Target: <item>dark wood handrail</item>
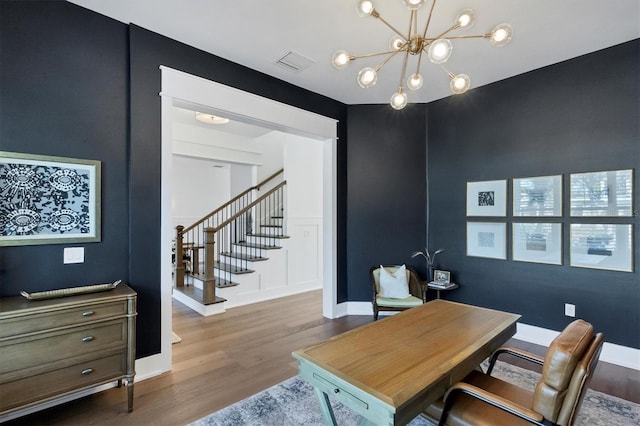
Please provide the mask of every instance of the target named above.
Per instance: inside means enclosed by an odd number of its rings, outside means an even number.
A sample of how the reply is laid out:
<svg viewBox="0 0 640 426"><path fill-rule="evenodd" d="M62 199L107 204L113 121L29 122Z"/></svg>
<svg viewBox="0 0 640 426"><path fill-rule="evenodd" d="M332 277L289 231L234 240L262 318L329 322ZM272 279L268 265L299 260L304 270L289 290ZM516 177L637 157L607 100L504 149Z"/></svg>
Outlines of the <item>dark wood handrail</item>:
<svg viewBox="0 0 640 426"><path fill-rule="evenodd" d="M224 227L248 211L255 206L282 187L286 184L286 181L283 181L275 187L248 205L214 228L215 232L217 232Z"/></svg>
<svg viewBox="0 0 640 426"><path fill-rule="evenodd" d="M249 188L227 202L213 211L206 215L201 219L193 224L185 228L182 232L184 234L191 230L195 228L206 221L212 216L218 213L232 204L239 199L243 197L253 190L258 190L267 183L272 180L279 175L283 173L284 169L280 169L280 170L276 172L262 181L256 185Z"/></svg>

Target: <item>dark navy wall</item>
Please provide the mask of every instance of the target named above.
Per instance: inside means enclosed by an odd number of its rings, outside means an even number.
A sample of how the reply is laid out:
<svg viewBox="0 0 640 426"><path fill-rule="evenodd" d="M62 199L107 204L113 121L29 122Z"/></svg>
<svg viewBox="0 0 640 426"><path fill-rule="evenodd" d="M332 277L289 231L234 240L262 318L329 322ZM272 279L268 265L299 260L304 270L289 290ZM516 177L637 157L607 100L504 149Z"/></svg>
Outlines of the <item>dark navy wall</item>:
<svg viewBox="0 0 640 426"><path fill-rule="evenodd" d="M129 227L127 135L128 127L128 26L64 2L35 2L1 1L0 7L0 150L46 155L98 160L102 162L102 241L97 243L41 245L0 248L0 295L17 295L21 290L38 291L90 284L111 282L117 279L129 282L128 255L128 239ZM63 248L69 246L85 246L85 263L63 265ZM142 300L141 311L148 306Z"/></svg>
<svg viewBox="0 0 640 426"><path fill-rule="evenodd" d="M407 264L414 267L425 276L424 262L410 258L411 252L423 249L426 236L426 137L427 133L426 106L415 104L401 111L395 111L388 105L368 105L350 106L348 114L347 181L347 229L346 240L348 301L370 301L372 295L369 273L370 267L382 264Z"/></svg>
<svg viewBox="0 0 640 426"><path fill-rule="evenodd" d="M571 319L564 316L564 302L576 304L576 315L593 323L596 329L603 331L607 341L635 348L640 348L640 263L638 205L640 199L639 64L639 44L637 40L470 91L464 97L453 97L429 104L429 133L428 154L430 219L429 238L431 247L444 247L448 250L439 258L442 268L452 271L454 279L461 284L461 288L446 295L453 300L512 311L523 315L521 322L560 331ZM470 257L466 257L466 181L507 179L556 174L565 175L563 230L563 266L558 266ZM635 168L634 187L635 218L583 220L595 223L634 223L635 273L629 273L569 267L569 224L575 222L568 217L568 173ZM507 218L491 219L508 223L508 230L512 222L510 203Z"/></svg>
<svg viewBox="0 0 640 426"><path fill-rule="evenodd" d="M85 245L85 263L69 265L62 264L63 245L49 245L0 248L0 296L16 295L22 290L34 291L112 281L118 278L130 284L138 293L138 358L160 352L160 195L160 64L165 65L346 122L346 106L340 103L179 43L132 25L128 26L67 2L29 1L1 1L0 6L0 150L102 160L102 242ZM346 125L338 128L342 151L346 150ZM346 273L344 262L339 271L342 282ZM340 214L338 224L344 228L344 213ZM343 161L338 172L345 175Z"/></svg>

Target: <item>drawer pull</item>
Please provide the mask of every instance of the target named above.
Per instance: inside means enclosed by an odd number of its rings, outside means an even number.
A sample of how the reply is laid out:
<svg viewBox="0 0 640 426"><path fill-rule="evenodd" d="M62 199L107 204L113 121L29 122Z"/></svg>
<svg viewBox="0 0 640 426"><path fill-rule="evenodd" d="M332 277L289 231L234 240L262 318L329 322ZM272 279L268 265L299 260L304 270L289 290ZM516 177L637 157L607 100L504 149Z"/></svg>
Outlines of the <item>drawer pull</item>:
<svg viewBox="0 0 640 426"><path fill-rule="evenodd" d="M93 336L86 336L82 338L82 342L85 343L93 341L96 338Z"/></svg>
<svg viewBox="0 0 640 426"><path fill-rule="evenodd" d="M340 389L336 388L334 389L334 393L336 393L336 394L340 392Z"/></svg>
<svg viewBox="0 0 640 426"><path fill-rule="evenodd" d="M86 311L82 313L82 316L85 317L89 317L93 315L94 315L94 311Z"/></svg>
<svg viewBox="0 0 640 426"><path fill-rule="evenodd" d="M94 370L92 368L88 368L84 370L81 373L81 375L85 376L91 374Z"/></svg>

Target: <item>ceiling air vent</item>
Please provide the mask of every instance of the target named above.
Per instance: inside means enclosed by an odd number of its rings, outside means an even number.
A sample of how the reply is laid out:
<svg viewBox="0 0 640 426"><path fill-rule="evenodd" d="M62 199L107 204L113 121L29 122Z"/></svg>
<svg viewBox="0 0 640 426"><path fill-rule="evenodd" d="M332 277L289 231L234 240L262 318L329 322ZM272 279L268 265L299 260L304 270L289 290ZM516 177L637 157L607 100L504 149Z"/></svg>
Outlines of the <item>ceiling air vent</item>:
<svg viewBox="0 0 640 426"><path fill-rule="evenodd" d="M316 62L294 51L290 51L274 63L282 68L286 69L292 72L300 72L306 69L310 66Z"/></svg>

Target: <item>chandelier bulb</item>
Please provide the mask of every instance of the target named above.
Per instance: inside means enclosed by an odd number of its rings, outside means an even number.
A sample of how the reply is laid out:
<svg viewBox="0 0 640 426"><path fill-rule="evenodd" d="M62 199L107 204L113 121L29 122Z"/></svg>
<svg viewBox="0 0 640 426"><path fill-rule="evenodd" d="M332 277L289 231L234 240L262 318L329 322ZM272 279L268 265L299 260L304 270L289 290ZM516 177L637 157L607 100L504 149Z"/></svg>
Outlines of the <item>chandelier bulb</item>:
<svg viewBox="0 0 640 426"><path fill-rule="evenodd" d="M430 44L428 51L428 54L430 61L436 64L440 64L444 63L448 60L451 55L453 48L451 42L447 39L439 39Z"/></svg>
<svg viewBox="0 0 640 426"><path fill-rule="evenodd" d="M422 87L423 83L423 78L420 74L416 73L412 75L411 75L407 81L407 87L412 90L418 90Z"/></svg>
<svg viewBox="0 0 640 426"><path fill-rule="evenodd" d="M459 74L452 77L450 83L450 87L451 91L455 94L461 94L466 92L470 87L470 79L468 75L464 74Z"/></svg>
<svg viewBox="0 0 640 426"><path fill-rule="evenodd" d="M362 88L367 88L371 87L375 85L377 80L377 71L370 67L365 67L360 71L358 75L357 80L359 84Z"/></svg>
<svg viewBox="0 0 640 426"><path fill-rule="evenodd" d="M494 27L489 36L489 41L494 45L498 47L502 47L510 42L513 36L513 32L512 27L508 24L504 23Z"/></svg>
<svg viewBox="0 0 640 426"><path fill-rule="evenodd" d="M398 92L394 93L391 98L390 101L391 106L395 109L398 110L405 108L408 102L408 98L406 94L402 89L403 88L399 88Z"/></svg>
<svg viewBox="0 0 640 426"><path fill-rule="evenodd" d="M407 7L411 10L416 10L423 6L426 0L403 0L404 3L406 7Z"/></svg>
<svg viewBox="0 0 640 426"><path fill-rule="evenodd" d="M390 39L389 44L390 51L391 50L396 51L401 49L406 43L406 41L401 37L397 35L395 35Z"/></svg>
<svg viewBox="0 0 640 426"><path fill-rule="evenodd" d="M465 28L467 29L472 27L475 22L476 17L475 12L471 9L465 9L460 11L457 16L454 25L459 28Z"/></svg>
<svg viewBox="0 0 640 426"><path fill-rule="evenodd" d="M351 60L350 56L348 52L344 50L339 50L334 53L334 54L332 58L332 63L334 67L340 70L346 68L349 64Z"/></svg>
<svg viewBox="0 0 640 426"><path fill-rule="evenodd" d="M357 11L359 15L359 16L363 17L372 15L375 9L372 1L368 0L361 0L358 5L357 7Z"/></svg>

